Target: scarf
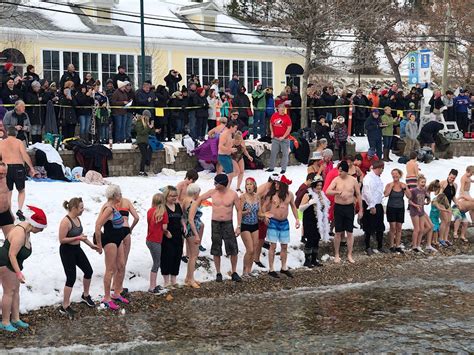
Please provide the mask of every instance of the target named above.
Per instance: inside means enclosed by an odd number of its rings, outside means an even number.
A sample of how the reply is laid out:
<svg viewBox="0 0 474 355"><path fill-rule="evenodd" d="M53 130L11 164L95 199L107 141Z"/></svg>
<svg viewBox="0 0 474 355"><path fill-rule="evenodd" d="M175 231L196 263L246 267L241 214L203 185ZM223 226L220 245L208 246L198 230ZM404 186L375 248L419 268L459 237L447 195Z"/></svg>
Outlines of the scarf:
<svg viewBox="0 0 474 355"><path fill-rule="evenodd" d="M318 222L318 230L321 236L321 240L326 242L330 240L329 234L330 230L329 219L328 219L330 203L327 197L322 191L318 193L313 191L313 190L309 188L308 193L315 202L313 208L316 218Z"/></svg>

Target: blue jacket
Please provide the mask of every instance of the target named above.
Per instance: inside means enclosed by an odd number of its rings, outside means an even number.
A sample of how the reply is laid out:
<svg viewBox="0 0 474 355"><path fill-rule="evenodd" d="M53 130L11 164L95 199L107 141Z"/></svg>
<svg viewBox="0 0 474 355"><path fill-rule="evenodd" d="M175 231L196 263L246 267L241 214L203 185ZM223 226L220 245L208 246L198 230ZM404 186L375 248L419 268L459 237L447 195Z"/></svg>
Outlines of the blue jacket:
<svg viewBox="0 0 474 355"><path fill-rule="evenodd" d="M370 115L365 122L364 126L366 131L367 131L367 137L369 141L374 141L381 140L382 138L382 131L380 127L381 122L380 117L376 119L371 115Z"/></svg>
<svg viewBox="0 0 474 355"><path fill-rule="evenodd" d="M468 96L464 96L458 95L460 96L455 97L453 101L454 103L455 112L464 113L468 113L469 108L470 104L470 101Z"/></svg>
<svg viewBox="0 0 474 355"><path fill-rule="evenodd" d="M229 87L231 95L235 97L238 94L239 90L239 81L234 79L231 79L229 83Z"/></svg>
<svg viewBox="0 0 474 355"><path fill-rule="evenodd" d="M405 129L406 126L409 121L407 118L404 118L404 119L400 121L400 138L404 138L406 136Z"/></svg>
<svg viewBox="0 0 474 355"><path fill-rule="evenodd" d="M273 95L266 95L266 115L269 116L273 115L274 112L275 114L275 101Z"/></svg>

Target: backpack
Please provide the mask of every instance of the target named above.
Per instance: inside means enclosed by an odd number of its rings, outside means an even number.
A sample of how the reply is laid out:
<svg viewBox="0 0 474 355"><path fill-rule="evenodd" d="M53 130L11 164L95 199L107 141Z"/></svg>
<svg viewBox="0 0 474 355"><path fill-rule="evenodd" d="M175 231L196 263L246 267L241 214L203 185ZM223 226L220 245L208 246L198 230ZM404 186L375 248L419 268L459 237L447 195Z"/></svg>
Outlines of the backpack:
<svg viewBox="0 0 474 355"><path fill-rule="evenodd" d="M163 144L153 135L149 135L148 142L148 143L152 149L152 151L156 151L161 150L164 148Z"/></svg>

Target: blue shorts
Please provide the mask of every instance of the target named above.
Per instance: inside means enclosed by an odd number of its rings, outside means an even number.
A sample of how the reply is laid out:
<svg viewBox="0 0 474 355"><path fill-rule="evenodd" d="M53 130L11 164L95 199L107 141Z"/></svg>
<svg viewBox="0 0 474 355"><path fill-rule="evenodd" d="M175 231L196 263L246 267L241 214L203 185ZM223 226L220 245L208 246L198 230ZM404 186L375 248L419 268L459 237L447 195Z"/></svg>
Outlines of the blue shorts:
<svg viewBox="0 0 474 355"><path fill-rule="evenodd" d="M223 155L219 154L218 157L218 161L221 165L222 166L225 173L228 174L229 174L233 172L233 164L232 159L230 155Z"/></svg>
<svg viewBox="0 0 474 355"><path fill-rule="evenodd" d="M290 240L290 229L288 220L284 220L282 221L270 218L267 231L267 241L271 243L289 244Z"/></svg>

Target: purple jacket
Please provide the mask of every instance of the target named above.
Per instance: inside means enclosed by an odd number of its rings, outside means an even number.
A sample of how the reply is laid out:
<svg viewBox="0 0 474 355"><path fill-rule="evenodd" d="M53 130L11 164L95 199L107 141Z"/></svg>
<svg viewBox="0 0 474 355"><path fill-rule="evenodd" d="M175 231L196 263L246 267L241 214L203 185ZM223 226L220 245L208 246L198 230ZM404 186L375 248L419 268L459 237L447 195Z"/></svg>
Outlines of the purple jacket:
<svg viewBox="0 0 474 355"><path fill-rule="evenodd" d="M203 160L207 162L217 163L219 137L218 139L218 137L214 138L211 138L202 143L202 144L195 149L193 151L198 160Z"/></svg>

